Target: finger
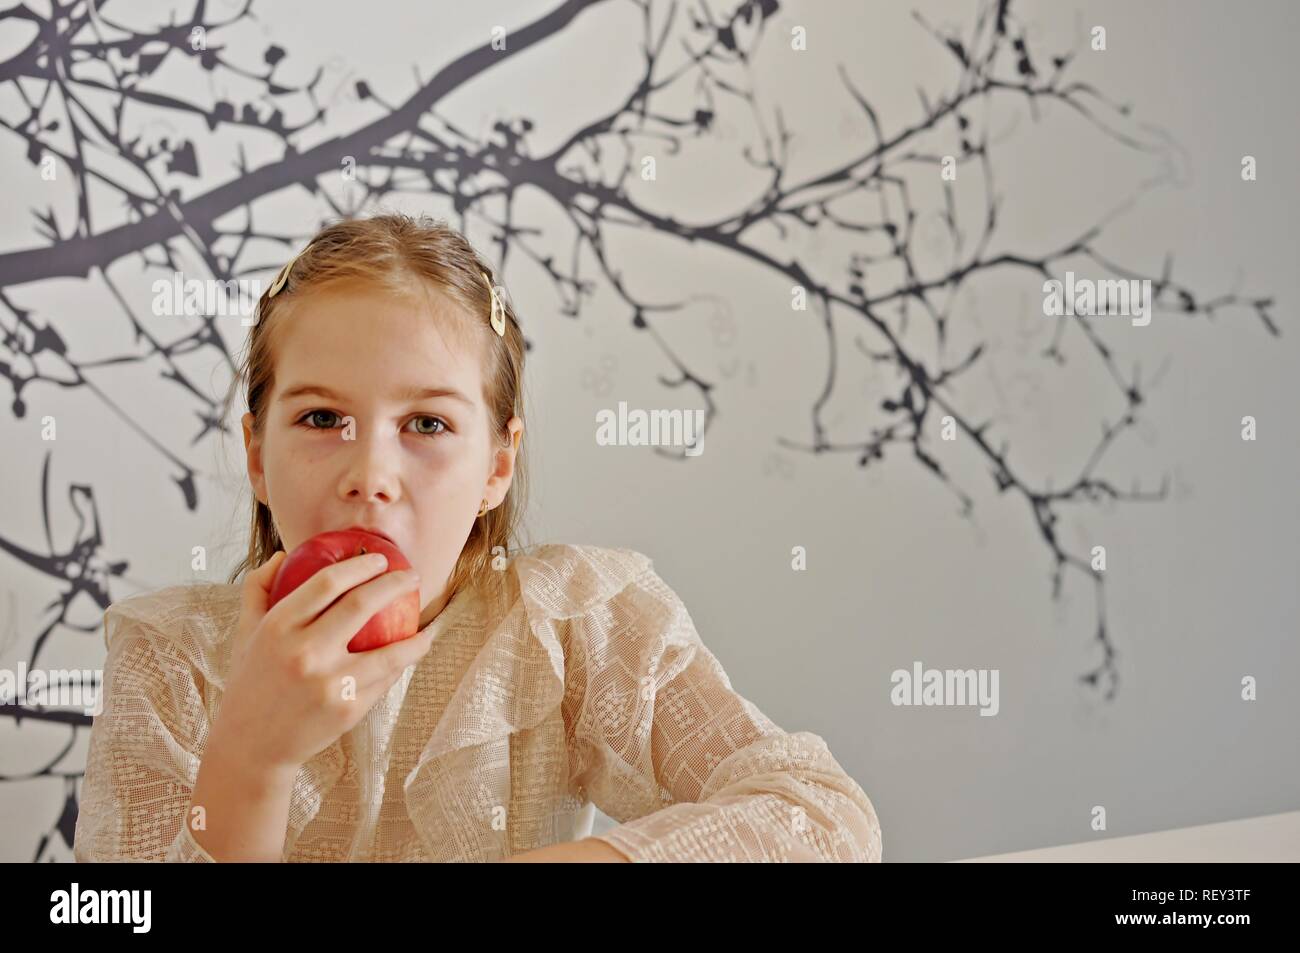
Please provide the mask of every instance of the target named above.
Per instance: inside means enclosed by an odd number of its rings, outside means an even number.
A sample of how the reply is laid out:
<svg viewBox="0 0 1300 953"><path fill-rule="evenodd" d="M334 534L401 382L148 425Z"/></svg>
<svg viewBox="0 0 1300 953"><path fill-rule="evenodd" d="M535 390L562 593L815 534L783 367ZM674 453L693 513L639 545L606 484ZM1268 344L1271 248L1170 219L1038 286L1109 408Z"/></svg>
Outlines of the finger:
<svg viewBox="0 0 1300 953"><path fill-rule="evenodd" d="M276 604L271 610L289 627L303 628L314 622L339 598L353 588L387 572L387 558L379 553L367 553L342 560L319 570Z"/></svg>
<svg viewBox="0 0 1300 953"><path fill-rule="evenodd" d="M412 570L386 572L349 590L324 612L307 630L307 638L310 645L336 659L347 653L347 644L371 619L395 601L418 587L420 582L418 574Z"/></svg>
<svg viewBox="0 0 1300 953"><path fill-rule="evenodd" d="M362 691L374 687L385 688L391 684L404 669L420 660L431 648L434 638L434 627L430 624L412 637L361 653L352 653L348 673L353 675Z"/></svg>
<svg viewBox="0 0 1300 953"><path fill-rule="evenodd" d="M269 591L276 574L285 557L284 550L278 550L259 567L246 575L240 593L242 623L233 649L236 656L242 652L241 637L252 632L261 618L268 613Z"/></svg>
<svg viewBox="0 0 1300 953"><path fill-rule="evenodd" d="M273 553L253 574L258 580L263 589L269 593L270 587L286 555L285 550L281 549Z"/></svg>
<svg viewBox="0 0 1300 953"><path fill-rule="evenodd" d="M278 550L258 568L247 574L241 589L241 605L244 612L257 619L266 614L269 598L270 587L285 556L284 550Z"/></svg>

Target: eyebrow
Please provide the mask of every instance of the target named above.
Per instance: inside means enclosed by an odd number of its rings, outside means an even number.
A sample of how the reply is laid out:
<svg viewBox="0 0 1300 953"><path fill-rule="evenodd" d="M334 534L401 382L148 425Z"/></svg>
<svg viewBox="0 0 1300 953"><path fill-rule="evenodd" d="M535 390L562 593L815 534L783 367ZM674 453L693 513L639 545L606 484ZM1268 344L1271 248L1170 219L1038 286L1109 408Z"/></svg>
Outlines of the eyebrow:
<svg viewBox="0 0 1300 953"><path fill-rule="evenodd" d="M447 397L458 400L472 407L473 401L455 388L417 388L406 389L395 396L398 401L416 401L440 397ZM315 395L328 399L342 401L347 400L344 396L322 385L308 384L300 384L289 388L280 396L280 400L286 401L300 396Z"/></svg>

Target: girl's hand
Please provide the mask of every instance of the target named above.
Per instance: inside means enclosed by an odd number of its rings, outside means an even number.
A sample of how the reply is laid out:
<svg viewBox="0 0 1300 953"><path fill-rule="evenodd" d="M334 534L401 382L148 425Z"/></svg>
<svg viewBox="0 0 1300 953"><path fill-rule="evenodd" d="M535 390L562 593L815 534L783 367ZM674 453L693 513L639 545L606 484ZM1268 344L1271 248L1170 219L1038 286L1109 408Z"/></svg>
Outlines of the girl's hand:
<svg viewBox="0 0 1300 953"><path fill-rule="evenodd" d="M407 667L420 659L432 645L432 625L413 637L365 652L350 653L346 644L372 616L420 582L414 570L388 573L382 555L367 554L344 560L320 570L268 610L269 589L285 554L281 550L244 580L226 687L210 741L216 740L254 768L275 775L295 773L300 766L357 724Z"/></svg>

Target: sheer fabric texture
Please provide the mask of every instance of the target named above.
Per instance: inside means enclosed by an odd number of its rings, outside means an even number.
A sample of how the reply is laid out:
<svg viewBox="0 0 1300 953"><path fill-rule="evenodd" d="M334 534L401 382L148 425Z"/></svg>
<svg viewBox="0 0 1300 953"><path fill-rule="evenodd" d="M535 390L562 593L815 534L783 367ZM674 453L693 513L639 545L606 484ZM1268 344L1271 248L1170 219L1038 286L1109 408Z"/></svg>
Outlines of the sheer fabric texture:
<svg viewBox="0 0 1300 953"><path fill-rule="evenodd" d="M596 836L634 861L879 861L882 835L872 802L814 733L783 731L734 690L718 661L702 642L686 608L644 555L634 550L548 543L513 555L505 567L459 592L433 621L434 643L355 727L303 765L296 776L283 856L289 862L491 861L574 837L578 813L589 800L619 825ZM208 734L221 702L239 604L239 584L194 584L164 588L116 602L105 612L105 699L92 730L74 843L77 861L212 861L190 830L191 797Z"/></svg>

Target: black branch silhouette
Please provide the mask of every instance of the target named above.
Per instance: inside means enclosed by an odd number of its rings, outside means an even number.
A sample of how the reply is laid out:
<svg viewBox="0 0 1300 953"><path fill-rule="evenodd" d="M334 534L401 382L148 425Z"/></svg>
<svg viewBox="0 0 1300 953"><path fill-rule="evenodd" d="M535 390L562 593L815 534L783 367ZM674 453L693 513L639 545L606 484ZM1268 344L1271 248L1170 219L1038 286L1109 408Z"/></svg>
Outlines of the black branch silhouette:
<svg viewBox="0 0 1300 953"><path fill-rule="evenodd" d="M818 306L829 353L823 386L811 403L808 435L774 442L798 454L847 454L861 468L877 466L895 446L955 496L961 516L971 518L976 500L931 446L935 421L948 418L966 439L953 446L987 468L993 491L1020 499L1050 558L1051 598L1059 601L1067 569L1093 582L1099 662L1080 679L1110 700L1120 680L1116 648L1107 625L1104 576L1062 541L1058 525L1067 507L1165 499L1168 489L1123 488L1101 468L1120 436L1139 425L1145 394L1140 365L1126 377L1118 350L1083 316L1059 317L1041 357L1057 368L1077 355L1100 363L1116 389L1117 405L1077 474L1057 487L1013 458L1008 438L954 386L989 356L986 340L951 358L948 336L963 320L957 293L981 275L1010 268L1047 281L1071 258L1116 278L1152 280L1154 312L1189 317L1244 310L1277 336L1270 299L1229 293L1208 297L1175 279L1169 255L1158 276L1111 261L1101 250L1107 226L1154 184L1140 185L1117 210L1079 228L1073 240L1046 250L991 253L1001 205L994 174L995 136L988 118L993 100L1021 106L1036 120L1044 102L1059 103L1095 136L1168 163L1170 141L1092 85L1069 77L1076 50L1050 54L1034 47L1008 0L974 6L969 30L936 28L917 12L915 25L952 55L939 90L920 88L913 121L890 130L841 65L832 79L858 114L865 143L850 157L797 180L789 169L795 139L779 107L769 112L754 89L779 10L778 0L743 0L720 15L709 4L621 0L571 0L509 34L505 49L491 39L438 68L403 101L389 103L362 78L352 84L352 98L375 107L377 118L354 129L334 130L321 67L298 71L310 79L292 83L289 52L271 45L251 67L247 49L227 42L254 4L217 18L199 1L189 15L149 29L127 25L121 3L55 2L47 15L20 4L4 15L7 32L29 31L30 42L0 67L0 125L32 165L53 164L75 203L75 217L35 208L32 246L0 255L0 315L13 416L28 413L27 391L53 387L90 393L156 456L141 472L168 473L186 510L198 509L200 472L190 456L225 425L220 400L182 366L184 356L211 352L233 375L236 363L217 328L224 315L196 315L174 341L152 334L117 278L133 260L142 274L180 272L182 255L200 259L206 280L226 282L272 274L326 218L355 215L409 193L444 200L462 229L486 228L502 275L516 259L548 276L564 314L577 320L597 290L613 290L634 328L652 340L668 370L658 380L703 402L706 436L718 419L717 380L660 332L658 316L687 313L700 296L653 300L628 277L611 248L611 234L632 231L717 250L788 282ZM589 118L545 153L533 150L534 120L518 114L477 137L439 114L439 104L459 88L530 48L582 32L584 10L630 3L639 14L643 68L616 108ZM646 155L677 155L687 140L719 139L719 121L732 114L751 121L756 134L737 157L765 181L741 206L707 222L645 205L628 186ZM107 554L90 485L73 484L66 496L80 523L74 539L60 547L53 540L49 452L41 475L45 552L0 537L3 554L44 576L57 591L32 642L32 668L52 631L71 625L68 606L83 592L102 610L130 562ZM78 360L73 321L17 306L11 289L57 278L85 279L134 333L134 351L97 360ZM189 448L167 446L92 378L98 368L162 362L160 391L178 387L198 419ZM855 354L894 375L893 390L846 441L823 418L846 361L833 327L848 321L856 327ZM37 849L41 860L60 837L70 850L78 774L62 762L91 719L80 713L7 703L15 730L34 724L73 736L35 772L1 778L62 777L67 785L63 811ZM928 278L918 240L919 198L938 181L946 158L982 194L982 216L973 226L960 219L954 182L944 180L937 210L952 260ZM217 140L232 130L265 139L255 162L240 147L236 174L206 188ZM321 218L288 231L257 205L294 189L310 193ZM175 76L188 71L202 89L205 74L254 92L202 103L178 93ZM853 249L842 259L773 251L772 235L842 241ZM522 210L524 191L540 196L568 230L563 232ZM206 124L206 137L145 135L180 119Z"/></svg>

